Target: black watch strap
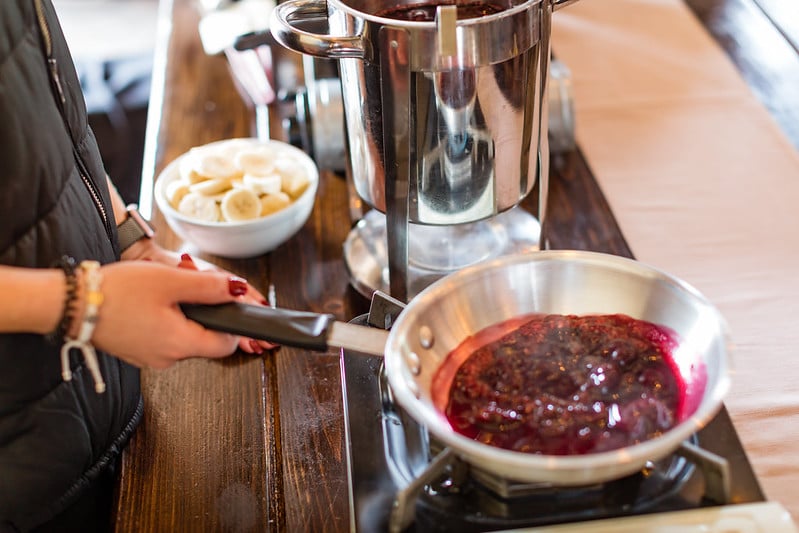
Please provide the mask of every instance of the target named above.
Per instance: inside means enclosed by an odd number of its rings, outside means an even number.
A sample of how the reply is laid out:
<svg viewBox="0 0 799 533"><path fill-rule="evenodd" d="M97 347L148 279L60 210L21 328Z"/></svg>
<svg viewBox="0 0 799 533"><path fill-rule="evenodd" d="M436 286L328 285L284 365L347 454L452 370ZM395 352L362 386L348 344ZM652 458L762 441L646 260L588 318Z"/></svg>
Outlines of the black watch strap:
<svg viewBox="0 0 799 533"><path fill-rule="evenodd" d="M137 206L132 204L127 207L128 216L122 223L117 226L118 238L120 246L120 253L124 251L136 242L144 238L152 238L155 233L151 226L138 211Z"/></svg>

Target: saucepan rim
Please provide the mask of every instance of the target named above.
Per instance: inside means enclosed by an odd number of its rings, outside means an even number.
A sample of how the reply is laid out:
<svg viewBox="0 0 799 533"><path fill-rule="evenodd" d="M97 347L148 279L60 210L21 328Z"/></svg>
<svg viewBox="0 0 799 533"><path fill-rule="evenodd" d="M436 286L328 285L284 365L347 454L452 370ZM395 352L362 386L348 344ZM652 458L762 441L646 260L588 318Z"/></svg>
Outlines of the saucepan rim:
<svg viewBox="0 0 799 533"><path fill-rule="evenodd" d="M472 465L508 478L528 482L546 482L561 485L580 485L616 479L640 470L648 461L657 461L670 454L705 425L719 412L730 385L730 353L732 348L728 326L720 312L693 286L663 271L636 260L604 253L568 250L534 252L516 256L508 256L474 265L439 280L417 295L404 310L388 335L385 352L386 374L394 399L409 415L443 443ZM556 263L613 269L636 276L645 276L657 283L663 283L688 298L692 305L697 305L716 328L722 349L720 359L711 363L718 365L713 379L708 381L696 410L668 431L657 437L634 445L610 451L577 455L542 455L505 450L471 439L456 432L447 421L442 411L426 398L433 393L418 390L413 370L408 367L408 351L417 351L410 359L424 358L424 349L408 344L409 324L420 311L436 305L444 299L452 296L459 288L483 276L495 274L497 270L531 262L536 263Z"/></svg>

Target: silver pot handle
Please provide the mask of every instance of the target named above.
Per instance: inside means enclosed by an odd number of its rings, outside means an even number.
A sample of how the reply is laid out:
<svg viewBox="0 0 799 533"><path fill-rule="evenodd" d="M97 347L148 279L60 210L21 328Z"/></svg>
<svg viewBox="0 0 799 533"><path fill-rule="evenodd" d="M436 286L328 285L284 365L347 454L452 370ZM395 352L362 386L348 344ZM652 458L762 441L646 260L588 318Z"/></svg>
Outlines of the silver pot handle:
<svg viewBox="0 0 799 533"><path fill-rule="evenodd" d="M552 0L553 11L561 8L573 3L577 1L578 0Z"/></svg>
<svg viewBox="0 0 799 533"><path fill-rule="evenodd" d="M326 0L287 0L276 5L272 12L270 25L273 36L282 45L297 52L328 59L357 58L362 59L364 55L363 39L359 36L335 36L315 33L298 28L296 23L328 22L328 10Z"/></svg>

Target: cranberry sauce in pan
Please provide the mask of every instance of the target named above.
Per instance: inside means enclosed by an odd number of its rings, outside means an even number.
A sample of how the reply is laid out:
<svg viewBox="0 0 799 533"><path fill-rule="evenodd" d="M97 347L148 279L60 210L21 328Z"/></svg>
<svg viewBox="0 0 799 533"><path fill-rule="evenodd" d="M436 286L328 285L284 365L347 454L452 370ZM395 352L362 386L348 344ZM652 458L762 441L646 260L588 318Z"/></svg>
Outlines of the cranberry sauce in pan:
<svg viewBox="0 0 799 533"><path fill-rule="evenodd" d="M674 426L680 418L685 386L670 355L677 342L670 331L660 326L623 315L576 316L572 315L531 315L506 327L496 326L466 341L448 356L447 361L462 361L455 372L445 410L449 422L457 432L484 443L515 451L552 455L586 454L622 448L657 436Z"/></svg>
<svg viewBox="0 0 799 533"><path fill-rule="evenodd" d="M446 3L420 3L422 4L402 5L381 11L375 14L381 17L414 22L430 22L435 20L436 11L439 5L449 5ZM480 2L466 2L457 4L457 19L464 19L475 18L492 14L497 13L503 10L501 7L491 4Z"/></svg>

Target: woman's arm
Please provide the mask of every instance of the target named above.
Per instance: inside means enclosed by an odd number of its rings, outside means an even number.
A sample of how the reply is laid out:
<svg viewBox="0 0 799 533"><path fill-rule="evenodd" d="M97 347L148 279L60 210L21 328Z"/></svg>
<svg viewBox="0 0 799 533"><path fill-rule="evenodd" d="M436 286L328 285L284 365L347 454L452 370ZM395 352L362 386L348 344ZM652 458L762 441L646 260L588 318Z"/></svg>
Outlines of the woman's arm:
<svg viewBox="0 0 799 533"><path fill-rule="evenodd" d="M179 360L191 357L223 357L233 353L239 341L238 337L209 330L186 318L179 306L181 302L215 304L239 300L247 289L246 281L224 272L214 271L201 272L183 268L168 267L151 262L136 261L109 264L101 267L100 298L98 317L90 342L98 348L140 367L166 368ZM59 269L40 269L0 266L0 332L46 334L53 332L61 321L64 311L67 288L65 273ZM77 287L73 314L67 328L69 338L76 338L85 313L87 290L80 269L76 269Z"/></svg>
<svg viewBox="0 0 799 533"><path fill-rule="evenodd" d="M32 269L4 266L0 266L0 332L6 333L17 332L46 334L55 330L62 316L66 291L66 281L64 273L59 269Z"/></svg>

